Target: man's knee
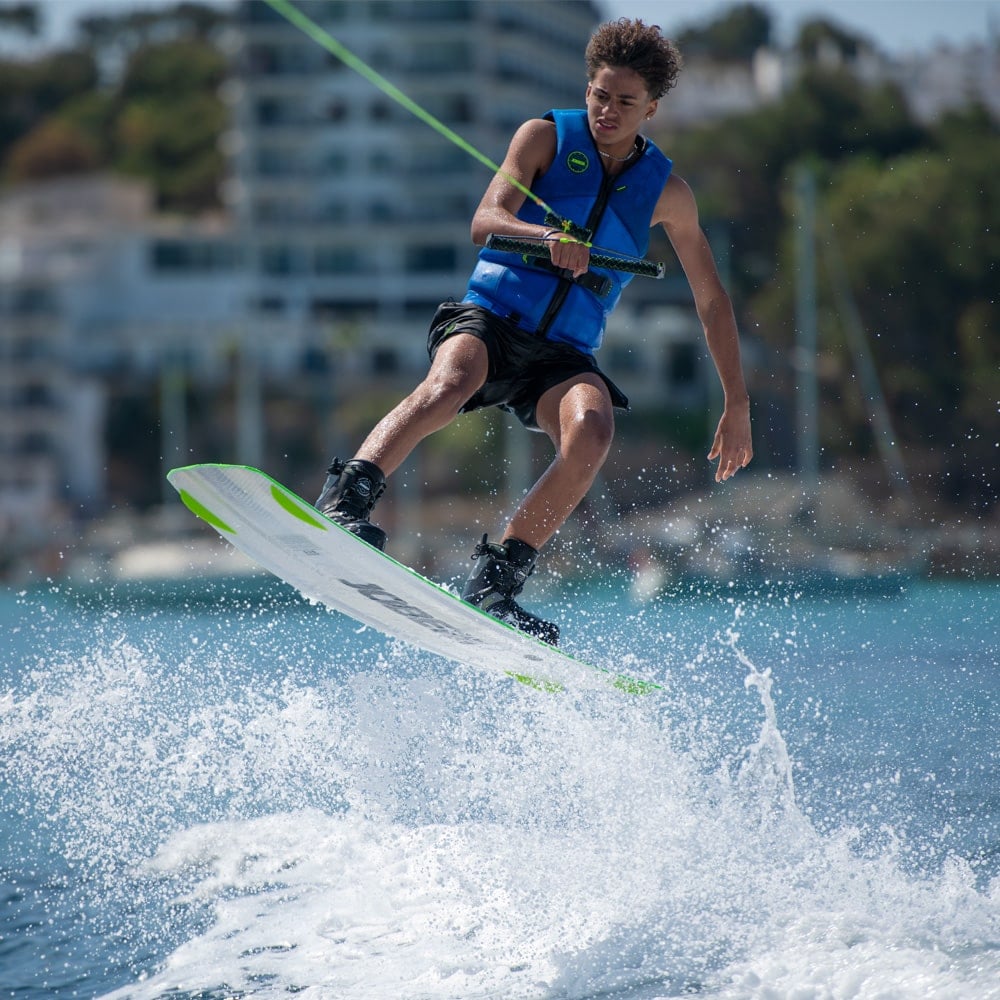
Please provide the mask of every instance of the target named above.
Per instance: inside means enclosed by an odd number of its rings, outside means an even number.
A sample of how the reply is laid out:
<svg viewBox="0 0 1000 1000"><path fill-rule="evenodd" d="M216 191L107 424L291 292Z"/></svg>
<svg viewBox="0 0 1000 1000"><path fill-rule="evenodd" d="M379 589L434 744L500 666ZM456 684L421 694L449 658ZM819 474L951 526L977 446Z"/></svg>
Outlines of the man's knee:
<svg viewBox="0 0 1000 1000"><path fill-rule="evenodd" d="M609 410L586 408L574 412L562 424L562 440L564 457L570 461L590 466L599 466L606 458L614 437L614 422L613 413Z"/></svg>
<svg viewBox="0 0 1000 1000"><path fill-rule="evenodd" d="M479 380L468 372L454 371L435 372L431 371L415 392L421 408L454 416L480 387Z"/></svg>

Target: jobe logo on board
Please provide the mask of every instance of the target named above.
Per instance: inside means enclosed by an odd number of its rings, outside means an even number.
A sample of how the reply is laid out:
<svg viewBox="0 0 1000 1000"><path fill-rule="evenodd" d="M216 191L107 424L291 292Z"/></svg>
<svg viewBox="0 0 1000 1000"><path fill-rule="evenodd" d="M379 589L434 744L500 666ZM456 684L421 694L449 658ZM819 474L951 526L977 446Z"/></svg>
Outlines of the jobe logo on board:
<svg viewBox="0 0 1000 1000"><path fill-rule="evenodd" d="M569 153L566 159L566 163L571 172L578 173L583 173L588 169L590 161L587 155L582 151L576 150Z"/></svg>
<svg viewBox="0 0 1000 1000"><path fill-rule="evenodd" d="M446 635L466 643L476 644L480 641L435 618L427 612L408 603L398 596L387 591L376 584L353 581L341 578L341 583L379 604L408 618L414 622L435 632Z"/></svg>

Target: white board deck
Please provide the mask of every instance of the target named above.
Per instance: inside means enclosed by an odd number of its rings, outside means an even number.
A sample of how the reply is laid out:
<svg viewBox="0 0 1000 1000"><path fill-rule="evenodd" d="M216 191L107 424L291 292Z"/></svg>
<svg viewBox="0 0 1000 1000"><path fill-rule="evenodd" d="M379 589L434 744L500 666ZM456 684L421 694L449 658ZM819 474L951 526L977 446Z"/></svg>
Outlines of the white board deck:
<svg viewBox="0 0 1000 1000"><path fill-rule="evenodd" d="M610 684L630 693L643 693L657 686L596 668L495 619L366 543L323 515L289 489L259 470L239 465L205 464L173 469L167 477L190 510L213 527L237 549L311 599L347 615L391 637L465 665L506 674L524 682L545 688Z"/></svg>

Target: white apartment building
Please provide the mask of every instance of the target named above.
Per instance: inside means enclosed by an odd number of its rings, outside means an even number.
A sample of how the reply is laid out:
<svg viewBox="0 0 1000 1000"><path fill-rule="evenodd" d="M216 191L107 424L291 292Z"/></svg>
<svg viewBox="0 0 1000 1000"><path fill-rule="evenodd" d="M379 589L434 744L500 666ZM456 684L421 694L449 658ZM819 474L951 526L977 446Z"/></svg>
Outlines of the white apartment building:
<svg viewBox="0 0 1000 1000"><path fill-rule="evenodd" d="M250 0L237 6L236 76L226 92L233 106L233 129L226 141L235 167L229 198L254 279L251 306L260 316L264 352L326 349L340 337L361 332L370 372L424 365L426 330L437 304L450 297L461 298L475 254L469 235L470 218L490 178L490 170L266 5ZM581 106L586 80L582 54L600 13L589 0L368 0L322 0L297 4L320 28L489 159L499 163L513 130L527 118L554 107ZM272 323L283 334L273 343L267 332Z"/></svg>
<svg viewBox="0 0 1000 1000"><path fill-rule="evenodd" d="M995 35L981 43L964 47L940 45L931 50L890 57L865 44L850 59L831 43L818 53L820 63L829 68L843 67L866 85L895 84L900 88L914 117L923 124L931 124L948 112L978 101L1000 118L1000 38ZM794 84L803 70L802 58L793 51L761 47L748 62L723 62L704 57L692 58L686 64L676 87L661 104L655 123L677 129L691 128L726 116L754 111L780 99Z"/></svg>
<svg viewBox="0 0 1000 1000"><path fill-rule="evenodd" d="M105 423L110 385L132 382L145 394L167 393L163 401L170 410L172 381L163 375L180 368L204 380L220 376L227 350L241 335L240 313L246 296L236 245L224 220L172 220L154 216L146 184L95 175L22 185L0 196L0 565L51 534L54 526L72 516L99 513L107 501ZM149 446L169 458L174 445L165 437Z"/></svg>
<svg viewBox="0 0 1000 1000"><path fill-rule="evenodd" d="M404 375L407 380L426 367L426 330L439 302L462 297L475 256L468 226L492 171L266 4L249 0L238 5L232 57L237 74L225 91L233 109L233 129L225 139L235 167L228 196L240 242L248 252L258 349L268 368L291 372L298 358L337 355L336 367L343 371L348 342L352 377ZM582 107L586 82L584 51L602 11L588 0L320 0L296 4L319 28L493 162L501 162L511 135L523 121L555 107ZM684 277L677 267L665 281L635 278L613 330L620 360L633 374L632 398L662 398L664 380L679 372L678 391L688 405L697 386L704 392L704 372L690 372L691 345L701 337ZM662 311L673 304L677 317Z"/></svg>

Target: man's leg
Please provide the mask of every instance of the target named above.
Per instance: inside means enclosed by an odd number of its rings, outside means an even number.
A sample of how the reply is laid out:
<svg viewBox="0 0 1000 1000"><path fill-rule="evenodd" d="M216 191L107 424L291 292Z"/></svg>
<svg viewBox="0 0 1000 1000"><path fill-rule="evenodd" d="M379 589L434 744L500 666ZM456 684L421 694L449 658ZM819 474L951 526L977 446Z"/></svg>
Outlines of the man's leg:
<svg viewBox="0 0 1000 1000"><path fill-rule="evenodd" d="M377 424L364 441L355 457L376 464L386 476L391 475L405 460L417 444L426 436L448 425L456 416L461 408L485 383L488 373L488 355L484 343L472 334L457 333L443 341L437 351L429 372L423 382Z"/></svg>
<svg viewBox="0 0 1000 1000"><path fill-rule="evenodd" d="M490 544L485 536L473 555L477 561L465 585L462 597L490 614L550 644L558 644L559 627L522 608L515 599L534 570L539 549L563 523L589 489L607 454L613 434L613 405L607 388L600 376L586 374L561 383L543 394L535 410L540 428L550 436L556 448L556 458L519 507L499 544Z"/></svg>
<svg viewBox="0 0 1000 1000"><path fill-rule="evenodd" d="M464 404L484 383L488 373L487 349L481 340L469 334L459 333L441 342L428 374L421 384L376 425L352 460L343 462L338 459L329 467L326 481L315 505L318 510L378 549L385 549L386 533L368 520L372 510L385 488L386 476L394 472L423 438L450 423Z"/></svg>
<svg viewBox="0 0 1000 1000"><path fill-rule="evenodd" d="M551 438L556 450L555 459L525 498L513 516L503 537L518 539L539 550L562 525L587 493L607 456L614 434L613 405L606 385L599 375L585 374L554 386L541 397L536 408L538 426Z"/></svg>

